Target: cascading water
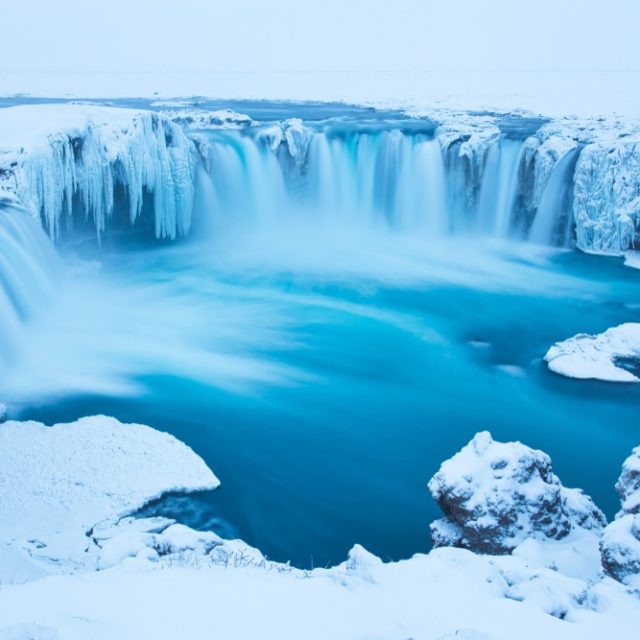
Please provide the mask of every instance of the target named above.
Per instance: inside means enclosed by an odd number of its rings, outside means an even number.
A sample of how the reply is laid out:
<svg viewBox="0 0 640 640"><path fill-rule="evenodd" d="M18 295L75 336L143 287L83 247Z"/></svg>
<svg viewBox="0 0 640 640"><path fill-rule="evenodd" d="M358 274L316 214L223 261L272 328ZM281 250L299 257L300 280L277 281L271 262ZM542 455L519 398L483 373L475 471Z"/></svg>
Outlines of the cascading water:
<svg viewBox="0 0 640 640"><path fill-rule="evenodd" d="M21 340L26 325L51 297L53 293L55 273L59 266L58 260L52 245L36 221L23 211L14 207L0 207L0 318L2 325L0 336L0 376L6 375L6 370L11 364L16 348Z"/></svg>
<svg viewBox="0 0 640 640"><path fill-rule="evenodd" d="M275 142L260 130L207 132L207 161L211 183L210 209L218 227L253 229L275 228L282 224L333 225L338 228L371 228L413 234L415 238L434 239L448 235L519 237L514 228L514 217L523 215L519 208L525 140L502 135L493 140L474 158L463 156L457 143L444 151L435 132L407 131L397 128L364 129L325 128L308 132L305 144L289 145L285 136ZM528 239L543 244L566 246L571 240L570 196L572 175L577 151L564 156L553 170L539 207L531 213L535 220L524 226L531 229Z"/></svg>
<svg viewBox="0 0 640 640"><path fill-rule="evenodd" d="M571 195L573 180L573 174L579 153L578 148L568 152L559 160L552 173L544 191L532 226L529 235L529 240L539 244L564 247L569 245L572 239Z"/></svg>
<svg viewBox="0 0 640 640"><path fill-rule="evenodd" d="M521 161L523 145L522 141L502 137L498 143L492 145L489 151L481 191L478 217L480 230L486 233L504 237L509 234L518 186L518 173Z"/></svg>

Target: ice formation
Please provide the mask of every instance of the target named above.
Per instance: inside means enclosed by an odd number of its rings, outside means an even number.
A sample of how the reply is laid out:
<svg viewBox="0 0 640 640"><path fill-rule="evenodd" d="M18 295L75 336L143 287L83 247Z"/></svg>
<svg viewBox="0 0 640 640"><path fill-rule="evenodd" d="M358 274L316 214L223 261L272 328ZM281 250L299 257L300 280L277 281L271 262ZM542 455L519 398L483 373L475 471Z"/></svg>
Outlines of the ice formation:
<svg viewBox="0 0 640 640"><path fill-rule="evenodd" d="M638 247L640 186L638 154L639 126L610 119L537 119L433 111L421 120L407 120L407 127L383 124L346 126L342 122L306 123L298 118L263 123L229 109L183 108L182 102L157 112L79 104L20 106L0 110L0 186L6 199L13 197L42 219L52 238L88 217L100 237L110 224L136 223L153 208L154 232L158 238L172 238L189 233L196 185L201 178L200 157L205 159L213 196L207 207L232 212L253 212L248 224L313 209L314 217L330 215L344 223L388 224L391 228L430 233L475 233L527 239L541 244L577 247L585 251L618 255Z"/></svg>
<svg viewBox="0 0 640 640"><path fill-rule="evenodd" d="M621 500L621 511L616 515L616 519L605 528L600 545L603 566L608 574L618 580L636 588L640 593L640 447L636 447L628 458L624 461L621 474L616 485L616 490Z"/></svg>
<svg viewBox="0 0 640 640"><path fill-rule="evenodd" d="M639 382L638 372L640 365L640 323L626 323L597 335L580 334L552 346L545 356L549 368L556 373L569 377L584 379L595 379L613 382Z"/></svg>
<svg viewBox="0 0 640 640"><path fill-rule="evenodd" d="M99 237L113 220L116 189L119 185L126 193L128 222L133 225L140 217L147 194L152 194L155 235L159 238L172 238L187 234L190 228L194 197L194 170L193 145L180 127L159 114L146 111L68 104L64 105L39 105L11 107L0 110L0 187L6 194L14 194L22 205L34 215L40 217L52 238L58 237L62 229L76 220L78 210L92 222Z"/></svg>
<svg viewBox="0 0 640 640"><path fill-rule="evenodd" d="M578 490L565 488L553 473L549 456L517 442L503 443L494 441L488 432L480 432L460 452L444 463L429 483L429 490L445 514L444 518L430 525L435 546L457 546L483 553L509 553L529 538L544 540L560 540L576 529L599 531L606 523L605 517L588 496Z"/></svg>

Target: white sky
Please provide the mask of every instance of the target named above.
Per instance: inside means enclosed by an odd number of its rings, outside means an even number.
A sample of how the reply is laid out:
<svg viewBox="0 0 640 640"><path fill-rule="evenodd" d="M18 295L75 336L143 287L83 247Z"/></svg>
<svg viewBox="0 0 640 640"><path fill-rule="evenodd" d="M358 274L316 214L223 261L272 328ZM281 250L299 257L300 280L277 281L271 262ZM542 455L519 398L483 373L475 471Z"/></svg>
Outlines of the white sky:
<svg viewBox="0 0 640 640"><path fill-rule="evenodd" d="M0 0L0 71L250 71L429 70L640 70L640 0L286 0Z"/></svg>

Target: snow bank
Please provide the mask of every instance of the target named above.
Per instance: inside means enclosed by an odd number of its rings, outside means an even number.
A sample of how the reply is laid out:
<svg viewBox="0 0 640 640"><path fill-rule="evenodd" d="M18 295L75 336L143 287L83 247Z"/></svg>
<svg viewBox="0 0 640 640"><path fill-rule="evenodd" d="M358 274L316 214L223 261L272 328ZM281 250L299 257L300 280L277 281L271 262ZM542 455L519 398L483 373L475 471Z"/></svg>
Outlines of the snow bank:
<svg viewBox="0 0 640 640"><path fill-rule="evenodd" d="M496 497L518 506L517 521L524 526L511 540L532 533L511 556L482 556L463 549L443 548L403 561L385 563L357 544L337 567L306 571L270 561L240 540L224 540L212 532L199 532L162 517L136 519L125 514L164 490L217 487L217 479L191 450L170 436L140 425L124 425L112 418L96 417L50 428L34 422L0 424L0 468L7 471L0 486L0 542L18 534L24 538L0 546L0 566L5 567L8 552L22 553L35 569L30 576L25 570L0 592L0 640L60 640L152 637L156 639L229 637L328 638L424 638L482 640L536 640L541 637L568 640L613 636L618 640L636 639L640 601L613 580L566 571L565 556L582 526L599 529L603 518L586 495L562 488L551 472L549 458L518 443L499 444L483 432L442 468L436 478L457 478L479 486L476 493L484 499L495 488ZM619 490L626 496L636 492L639 466L635 457L626 462ZM556 532L568 523L572 529L557 545L553 569L547 567L549 546L542 548L550 527ZM69 573L69 551L93 560L80 566L86 573L42 577L44 573ZM535 504L549 510L549 519L536 519ZM66 545L67 557L53 552Z"/></svg>
<svg viewBox="0 0 640 640"><path fill-rule="evenodd" d="M141 214L146 193L152 193L155 223L155 233L158 238L172 238L189 233L194 197L194 162L192 156L193 146L180 127L159 114L138 110L66 104L62 105L27 105L0 109L0 193L14 196L35 216L41 216L51 236L55 239L71 216L74 200L80 203L85 215L92 221L98 235L103 233L112 219L114 208L114 187L121 184L127 195L129 223L133 225Z"/></svg>
<svg viewBox="0 0 640 640"><path fill-rule="evenodd" d="M616 520L606 527L600 545L603 566L608 574L620 581L635 587L640 594L640 447L636 447L623 464L621 474L616 485L616 490L621 500L622 510L616 515Z"/></svg>
<svg viewBox="0 0 640 640"><path fill-rule="evenodd" d="M173 564L138 559L112 569L82 576L57 576L0 589L0 623L12 627L29 623L56 630L61 640L75 639L152 638L159 640L178 638L303 638L307 640L381 638L528 640L594 640L606 637L636 640L640 601L626 593L623 587L610 579L591 584L564 576L556 571L529 567L518 558L478 556L462 549L441 549L400 562L385 563L356 546L345 563L336 567L305 572L278 565L194 564L192 560Z"/></svg>
<svg viewBox="0 0 640 640"><path fill-rule="evenodd" d="M0 541L25 551L44 566L51 565L73 569L84 565L89 541L86 535L98 523L136 510L149 501L169 491L190 491L216 488L220 483L202 460L189 448L171 436L142 425L123 424L112 418L98 416L50 427L34 422L7 422L0 424L0 467L3 473L0 488Z"/></svg>
<svg viewBox="0 0 640 640"><path fill-rule="evenodd" d="M430 525L435 546L457 546L483 553L501 554L510 552L529 538L560 540L576 529L599 531L606 523L605 517L588 496L577 490L564 488L552 471L550 458L544 452L532 449L518 442L503 443L495 442L487 431L478 434L453 457L442 464L439 470L429 483L429 490L445 514L444 518Z"/></svg>
<svg viewBox="0 0 640 640"><path fill-rule="evenodd" d="M626 323L597 335L579 334L569 339L555 344L545 355L549 368L556 373L569 377L584 379L595 379L614 382L639 382L640 378L631 371L620 366L620 362L627 361L632 364L640 364L640 323Z"/></svg>

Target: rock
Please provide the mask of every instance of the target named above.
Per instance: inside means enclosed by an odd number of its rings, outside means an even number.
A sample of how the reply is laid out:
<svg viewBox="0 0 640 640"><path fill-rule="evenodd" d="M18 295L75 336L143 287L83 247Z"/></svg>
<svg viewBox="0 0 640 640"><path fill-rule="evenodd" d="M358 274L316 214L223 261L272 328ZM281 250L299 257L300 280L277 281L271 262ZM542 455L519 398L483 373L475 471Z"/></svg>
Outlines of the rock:
<svg viewBox="0 0 640 640"><path fill-rule="evenodd" d="M558 374L579 379L596 379L611 382L640 382L640 378L636 375L640 370L640 323L625 323L596 335L578 334L564 341L555 343L548 351L545 358L550 370Z"/></svg>
<svg viewBox="0 0 640 640"><path fill-rule="evenodd" d="M575 529L598 530L606 526L606 519L590 498L578 490L564 488L552 471L550 458L544 452L532 449L518 442L504 443L495 442L489 432L480 432L457 454L445 462L429 483L429 490L446 517L431 524L431 534L435 546L457 546L481 553L496 554L509 553L528 538L560 540Z"/></svg>
<svg viewBox="0 0 640 640"><path fill-rule="evenodd" d="M607 526L604 531L600 543L600 548L602 563L606 573L615 579L625 584L640 589L640 447L636 447L623 464L622 471L616 486L616 490L621 500L622 509L616 516L616 520Z"/></svg>
<svg viewBox="0 0 640 640"><path fill-rule="evenodd" d="M640 447L636 447L623 464L622 471L615 488L621 500L622 508L622 512L617 515L621 516L627 514L636 514L640 513Z"/></svg>
<svg viewBox="0 0 640 640"><path fill-rule="evenodd" d="M640 514L627 514L618 518L606 527L603 533L600 544L602 564L606 573L620 582L640 587Z"/></svg>

